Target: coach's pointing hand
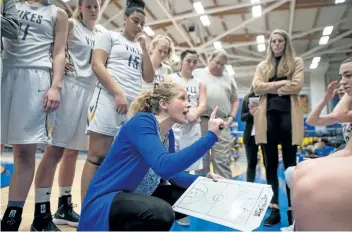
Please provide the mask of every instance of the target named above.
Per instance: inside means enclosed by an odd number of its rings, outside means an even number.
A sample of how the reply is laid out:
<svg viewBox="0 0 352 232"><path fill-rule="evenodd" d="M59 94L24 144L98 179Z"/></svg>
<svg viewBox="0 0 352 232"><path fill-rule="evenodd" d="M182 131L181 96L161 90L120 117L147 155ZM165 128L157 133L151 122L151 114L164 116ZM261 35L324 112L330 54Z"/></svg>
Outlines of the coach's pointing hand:
<svg viewBox="0 0 352 232"><path fill-rule="evenodd" d="M216 107L211 114L208 124L208 130L212 131L213 132L218 136L219 136L221 128L225 128L226 124L223 119L219 118L216 118L216 114L218 107Z"/></svg>

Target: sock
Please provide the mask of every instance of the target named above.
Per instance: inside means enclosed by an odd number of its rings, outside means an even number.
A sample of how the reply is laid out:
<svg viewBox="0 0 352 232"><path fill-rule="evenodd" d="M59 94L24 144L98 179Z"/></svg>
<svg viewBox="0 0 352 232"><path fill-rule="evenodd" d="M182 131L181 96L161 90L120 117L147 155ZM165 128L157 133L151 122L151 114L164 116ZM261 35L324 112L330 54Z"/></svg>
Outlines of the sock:
<svg viewBox="0 0 352 232"><path fill-rule="evenodd" d="M65 196L71 195L71 192L72 186L68 186L70 187L59 187L59 191L60 197Z"/></svg>
<svg viewBox="0 0 352 232"><path fill-rule="evenodd" d="M25 201L8 201L8 206L6 207L14 207L23 208L25 203Z"/></svg>
<svg viewBox="0 0 352 232"><path fill-rule="evenodd" d="M8 217L13 218L17 217L21 217L23 210L23 208L14 206L9 206L5 211L4 216L3 214L3 219Z"/></svg>
<svg viewBox="0 0 352 232"><path fill-rule="evenodd" d="M23 208L22 207L10 206L6 209L1 221L1 230L4 231L18 231L19 227L21 223L22 217Z"/></svg>
<svg viewBox="0 0 352 232"><path fill-rule="evenodd" d="M62 206L70 206L72 202L72 196L70 195L66 195L68 196L63 196L59 197L58 204L58 208L60 208Z"/></svg>
<svg viewBox="0 0 352 232"><path fill-rule="evenodd" d="M35 203L41 203L50 202L50 200L51 188L36 188L35 191Z"/></svg>
<svg viewBox="0 0 352 232"><path fill-rule="evenodd" d="M50 203L51 202L44 202L42 203L35 203L35 216L38 216L44 214L50 214L51 216Z"/></svg>

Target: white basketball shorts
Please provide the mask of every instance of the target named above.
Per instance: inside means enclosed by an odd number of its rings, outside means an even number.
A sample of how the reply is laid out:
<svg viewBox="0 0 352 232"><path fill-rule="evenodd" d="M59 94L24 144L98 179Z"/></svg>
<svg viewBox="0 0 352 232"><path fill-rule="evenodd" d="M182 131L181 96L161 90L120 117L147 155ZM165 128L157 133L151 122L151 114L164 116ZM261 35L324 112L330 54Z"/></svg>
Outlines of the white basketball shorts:
<svg viewBox="0 0 352 232"><path fill-rule="evenodd" d="M87 135L92 131L103 135L115 137L118 133L120 129L123 125L128 119L128 114L122 115L117 113L115 106L115 103L113 95L109 94L106 90L96 86L88 109L88 122ZM127 104L130 104L129 100Z"/></svg>
<svg viewBox="0 0 352 232"><path fill-rule="evenodd" d="M172 129L173 129L175 137L175 150L178 151L183 149L191 145L197 141L201 138L201 129L199 121L194 123L183 125L175 124ZM186 171L197 170L203 169L203 166L202 159L200 159L197 161L187 169L186 170Z"/></svg>
<svg viewBox="0 0 352 232"><path fill-rule="evenodd" d="M51 75L48 69L4 68L3 66L3 75L1 81L1 144L46 144L51 142L52 132L54 128L55 112L51 113L46 113L44 110L44 98L51 84Z"/></svg>
<svg viewBox="0 0 352 232"><path fill-rule="evenodd" d="M55 129L53 133L52 140L52 145L71 149L76 150L88 150L88 139L86 134L87 118L87 111L91 99L93 94L94 86L89 86L86 84L81 83L77 81L71 77L66 77L63 81L63 86L61 92L61 100L59 109L56 112L55 125Z"/></svg>

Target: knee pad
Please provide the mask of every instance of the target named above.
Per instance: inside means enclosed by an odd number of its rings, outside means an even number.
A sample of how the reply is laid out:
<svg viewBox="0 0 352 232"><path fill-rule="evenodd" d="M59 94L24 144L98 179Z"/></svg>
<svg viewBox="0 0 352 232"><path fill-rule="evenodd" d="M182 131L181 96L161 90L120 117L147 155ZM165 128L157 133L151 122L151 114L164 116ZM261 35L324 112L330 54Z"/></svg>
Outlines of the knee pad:
<svg viewBox="0 0 352 232"><path fill-rule="evenodd" d="M100 160L99 158L97 162L92 161L88 159L87 158L87 162L96 166L100 166L104 160L104 158L101 158Z"/></svg>

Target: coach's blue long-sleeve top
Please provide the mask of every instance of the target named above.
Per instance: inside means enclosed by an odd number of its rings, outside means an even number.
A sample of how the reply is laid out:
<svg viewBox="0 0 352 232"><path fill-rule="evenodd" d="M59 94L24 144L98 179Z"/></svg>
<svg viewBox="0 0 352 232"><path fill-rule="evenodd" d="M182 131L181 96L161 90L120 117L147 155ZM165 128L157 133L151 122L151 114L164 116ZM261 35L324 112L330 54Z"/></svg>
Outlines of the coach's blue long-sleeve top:
<svg viewBox="0 0 352 232"><path fill-rule="evenodd" d="M185 170L204 155L217 141L217 137L214 133L209 131L205 136L201 138L194 144L180 151L175 153L174 146L174 136L172 130L170 130L169 137L169 151L166 150L159 137L158 130L158 123L154 115L149 113L136 113L121 129L104 161L95 175L89 187L82 206L78 231L109 231L109 216L111 203L116 195L119 191L129 191L147 195L151 195L159 184L161 179L170 181L171 183L185 188L191 185L198 176L184 173Z"/></svg>

